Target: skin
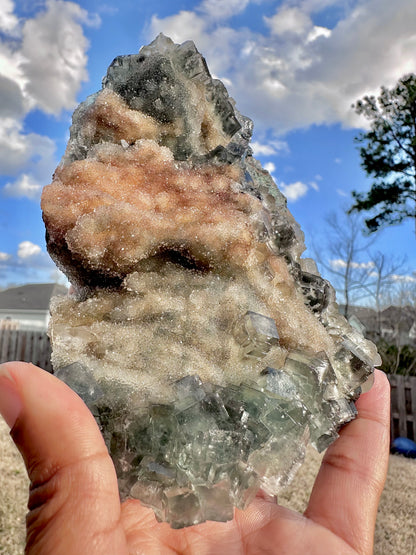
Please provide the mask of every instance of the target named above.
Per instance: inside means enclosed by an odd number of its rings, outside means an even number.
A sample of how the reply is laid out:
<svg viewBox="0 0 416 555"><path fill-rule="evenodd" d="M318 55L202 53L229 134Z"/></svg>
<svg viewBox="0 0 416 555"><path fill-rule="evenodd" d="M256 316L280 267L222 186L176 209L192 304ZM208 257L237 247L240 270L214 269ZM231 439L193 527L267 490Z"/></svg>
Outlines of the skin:
<svg viewBox="0 0 416 555"><path fill-rule="evenodd" d="M151 510L132 500L120 504L115 471L98 428L91 414L77 395L55 377L30 364L13 362L0 365L0 409L12 429L10 434L23 456L31 482L27 521L27 555L80 555L193 554L200 555L233 554L370 555L373 551L373 539L377 509L387 472L389 445L389 384L384 374L377 370L374 387L357 401L358 418L343 428L338 439L326 452L305 513L301 515L278 505L260 493L246 511L236 510L234 520L226 523L209 522L180 530L173 530L165 523L157 523Z"/></svg>

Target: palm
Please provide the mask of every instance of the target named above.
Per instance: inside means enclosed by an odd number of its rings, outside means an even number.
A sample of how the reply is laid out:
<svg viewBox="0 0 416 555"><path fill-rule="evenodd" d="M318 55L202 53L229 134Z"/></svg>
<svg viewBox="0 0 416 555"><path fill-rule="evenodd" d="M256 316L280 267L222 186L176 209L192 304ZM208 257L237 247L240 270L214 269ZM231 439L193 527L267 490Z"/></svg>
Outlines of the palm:
<svg viewBox="0 0 416 555"><path fill-rule="evenodd" d="M229 555L276 553L300 554L307 553L311 555L334 554L356 554L355 550L331 531L299 514L264 500L257 498L246 511L236 510L235 519L225 524L210 522L182 530L173 530L166 524L157 523L151 510L142 508L138 501L127 501L122 507L122 523L128 542L129 553L138 553L171 555L179 553L204 555L225 553ZM319 542L315 541L319 536Z"/></svg>
<svg viewBox="0 0 416 555"><path fill-rule="evenodd" d="M180 530L172 530L167 523L157 523L152 510L142 507L138 501L130 500L120 506L115 470L93 417L77 395L59 380L43 371L25 363L8 363L0 366L0 407L12 430L11 434L25 461L31 482L27 523L28 531L26 553L30 555L76 555L83 553L90 555L147 555L158 554L233 555L274 553L278 554L365 555L372 553L374 527L378 503L387 471L389 440L389 385L384 375L377 371L375 386L357 402L358 418L343 429L338 440L327 450L304 516L277 505L260 496L244 511L236 510L234 519L226 523L209 522Z"/></svg>

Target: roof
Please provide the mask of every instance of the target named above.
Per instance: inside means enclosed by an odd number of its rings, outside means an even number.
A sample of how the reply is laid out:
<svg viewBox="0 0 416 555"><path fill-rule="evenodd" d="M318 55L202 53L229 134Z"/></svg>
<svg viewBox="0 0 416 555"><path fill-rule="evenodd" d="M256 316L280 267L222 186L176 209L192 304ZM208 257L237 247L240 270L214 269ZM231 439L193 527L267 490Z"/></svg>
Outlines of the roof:
<svg viewBox="0 0 416 555"><path fill-rule="evenodd" d="M0 310L48 310L51 297L57 295L66 295L67 291L65 286L54 283L45 283L43 284L29 284L0 291Z"/></svg>
<svg viewBox="0 0 416 555"><path fill-rule="evenodd" d="M416 320L416 308L409 306L389 306L381 311L380 316L380 322L383 327L393 327L399 325L403 329L410 329L413 324ZM366 328L368 332L378 328L378 316L376 310L370 308L351 305L349 307L349 316L355 315ZM341 304L341 311L344 307Z"/></svg>

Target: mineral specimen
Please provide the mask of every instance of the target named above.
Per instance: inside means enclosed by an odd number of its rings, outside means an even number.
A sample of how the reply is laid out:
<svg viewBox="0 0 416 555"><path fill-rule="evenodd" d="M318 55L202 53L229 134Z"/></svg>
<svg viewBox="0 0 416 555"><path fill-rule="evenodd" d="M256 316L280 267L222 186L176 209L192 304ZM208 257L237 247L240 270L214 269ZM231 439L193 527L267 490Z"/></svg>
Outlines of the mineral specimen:
<svg viewBox="0 0 416 555"><path fill-rule="evenodd" d="M136 55L117 57L109 68L101 91L91 96L75 110L68 147L51 183L43 191L42 204L49 253L75 286L73 295L53 302L51 330L54 372L78 392L91 409L101 429L117 471L121 496L137 498L153 509L158 519L178 528L210 520L231 520L234 507L245 508L260 487L274 495L290 481L303 458L308 441L321 451L336 439L339 427L355 417L354 399L370 384L373 366L381 363L375 349L339 315L332 286L320 276L312 259L302 259L303 235L271 177L253 157L249 144L253 123L237 111L222 82L212 78L204 60L191 41L178 46L162 35Z"/></svg>

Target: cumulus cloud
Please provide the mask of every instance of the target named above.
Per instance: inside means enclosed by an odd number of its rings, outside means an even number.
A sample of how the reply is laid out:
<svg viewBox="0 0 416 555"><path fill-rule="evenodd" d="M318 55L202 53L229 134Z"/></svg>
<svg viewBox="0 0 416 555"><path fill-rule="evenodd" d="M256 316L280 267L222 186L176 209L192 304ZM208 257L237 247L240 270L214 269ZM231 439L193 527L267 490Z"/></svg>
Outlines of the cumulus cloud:
<svg viewBox="0 0 416 555"><path fill-rule="evenodd" d="M286 141L274 139L265 143L261 143L260 141L253 141L250 145L252 149L255 156L269 156L279 154L287 154L289 151L289 147Z"/></svg>
<svg viewBox="0 0 416 555"><path fill-rule="evenodd" d="M334 259L330 261L330 264L333 269L342 269L347 267L348 266L354 269L358 269L371 270L375 266L374 262L371 261L367 262L358 262L352 261L348 263L348 262L342 259Z"/></svg>
<svg viewBox="0 0 416 555"><path fill-rule="evenodd" d="M0 95L1 99L0 108L0 118L19 118L25 113L24 100L21 88L19 86L15 81L3 75L0 75Z"/></svg>
<svg viewBox="0 0 416 555"><path fill-rule="evenodd" d="M30 175L26 174L22 174L18 179L13 182L8 182L4 187L3 192L6 196L17 197L26 197L32 199L36 199L40 198L42 187L43 186Z"/></svg>
<svg viewBox="0 0 416 555"><path fill-rule="evenodd" d="M34 256L40 254L42 250L40 246L35 244L30 241L22 241L18 246L17 256L21 259L26 259Z"/></svg>
<svg viewBox="0 0 416 555"><path fill-rule="evenodd" d="M27 20L23 26L22 35L21 53L25 60L22 64L22 68L27 81L25 90L35 105L47 113L58 114L61 110L73 108L76 104L76 95L81 83L87 79L86 71L88 42L83 32L81 21L89 25L88 13L77 4L60 0L48 0L46 4L46 10L40 12L32 19Z"/></svg>
<svg viewBox="0 0 416 555"><path fill-rule="evenodd" d="M311 19L307 13L296 7L291 7L283 5L283 6L279 8L273 16L269 18L265 17L265 22L269 27L272 34L281 36L286 34L293 35L307 35L313 28L313 24Z"/></svg>
<svg viewBox="0 0 416 555"><path fill-rule="evenodd" d="M24 283L28 281L50 281L52 277L52 273L57 268L47 253L42 250L40 246L28 240L20 242L15 253L0 252L0 283L4 284L14 282Z"/></svg>
<svg viewBox="0 0 416 555"><path fill-rule="evenodd" d="M76 104L76 95L83 81L87 79L86 71L88 42L84 34L83 26L97 26L101 23L98 15L91 15L75 2L60 0L47 0L41 3L32 18L20 19L15 15L15 3L11 0L0 0L0 128L0 172L11 180L2 189L3 194L11 196L24 196L35 199L39 196L40 184L48 181L57 162L55 158L55 143L50 138L34 133L27 133L24 129L24 118L32 109L39 109L48 114L57 115L64 110L73 108Z"/></svg>
<svg viewBox="0 0 416 555"><path fill-rule="evenodd" d="M416 283L416 276L406 275L393 274L391 277L392 280L397 283Z"/></svg>
<svg viewBox="0 0 416 555"><path fill-rule="evenodd" d="M199 11L213 19L226 19L241 12L245 10L247 6L250 2L250 0L203 0L199 7Z"/></svg>
<svg viewBox="0 0 416 555"><path fill-rule="evenodd" d="M66 276L61 270L56 267L49 273L49 277L51 281L63 285L68 288L72 285L71 284Z"/></svg>
<svg viewBox="0 0 416 555"><path fill-rule="evenodd" d="M48 137L33 133L24 134L23 129L23 124L20 122L11 118L4 118L0 123L0 167L3 174L9 175L13 174L19 170L24 171L31 165L33 171L44 172L46 166L48 171L52 168L55 160L54 155L56 147L55 143Z"/></svg>
<svg viewBox="0 0 416 555"><path fill-rule="evenodd" d="M275 149L270 145L268 144L263 144L257 141L253 141L251 144L252 149L255 156L268 156L272 155L276 153Z"/></svg>
<svg viewBox="0 0 416 555"><path fill-rule="evenodd" d="M288 201L294 202L298 200L306 194L308 190L308 186L302 182L298 181L290 184L286 184L282 182L278 184L280 191L284 194Z"/></svg>
<svg viewBox="0 0 416 555"><path fill-rule="evenodd" d="M267 171L271 174L275 171L276 167L274 163L272 162L266 162L263 167Z"/></svg>
<svg viewBox="0 0 416 555"><path fill-rule="evenodd" d="M13 81L20 90L26 104L26 110L37 107L48 113L57 115L64 109L72 109L76 104L76 94L82 82L87 79L86 71L88 42L84 34L82 25L98 26L100 22L99 15L91 15L76 3L62 0L47 0L44 9L37 12L35 16L22 22L19 40L12 41L9 29L14 21L17 26L17 19L13 12L14 5L12 0L0 0L0 26L5 34L0 40L0 74Z"/></svg>
<svg viewBox="0 0 416 555"><path fill-rule="evenodd" d="M156 15L152 16L148 34L149 41L161 32L170 37L174 42L181 43L189 39L193 40L199 44L199 49L203 52L208 45L209 41L208 27L208 23L203 16L198 15L194 12L186 10L182 10L178 13L164 18L160 18Z"/></svg>
<svg viewBox="0 0 416 555"><path fill-rule="evenodd" d="M282 134L293 129L307 127L313 124L329 124L340 122L346 126L366 124L351 110L351 104L366 94L377 94L381 85L391 86L406 72L414 71L414 61L416 57L416 13L413 0L352 0L348 2L333 0L283 0L267 21L268 31L263 34L244 28L231 29L226 20L213 22L205 10L183 11L163 19L154 17L149 28L150 35L163 31L179 43L191 37L206 57L210 68L220 77L226 76L232 84L230 90L241 112L255 119L257 128L273 128L276 134ZM329 7L337 8L340 18L337 24L330 29L317 24L321 12Z"/></svg>
<svg viewBox="0 0 416 555"><path fill-rule="evenodd" d="M0 31L9 35L15 36L14 35L18 34L18 27L19 21L17 17L14 13L14 5L12 0L0 0Z"/></svg>

